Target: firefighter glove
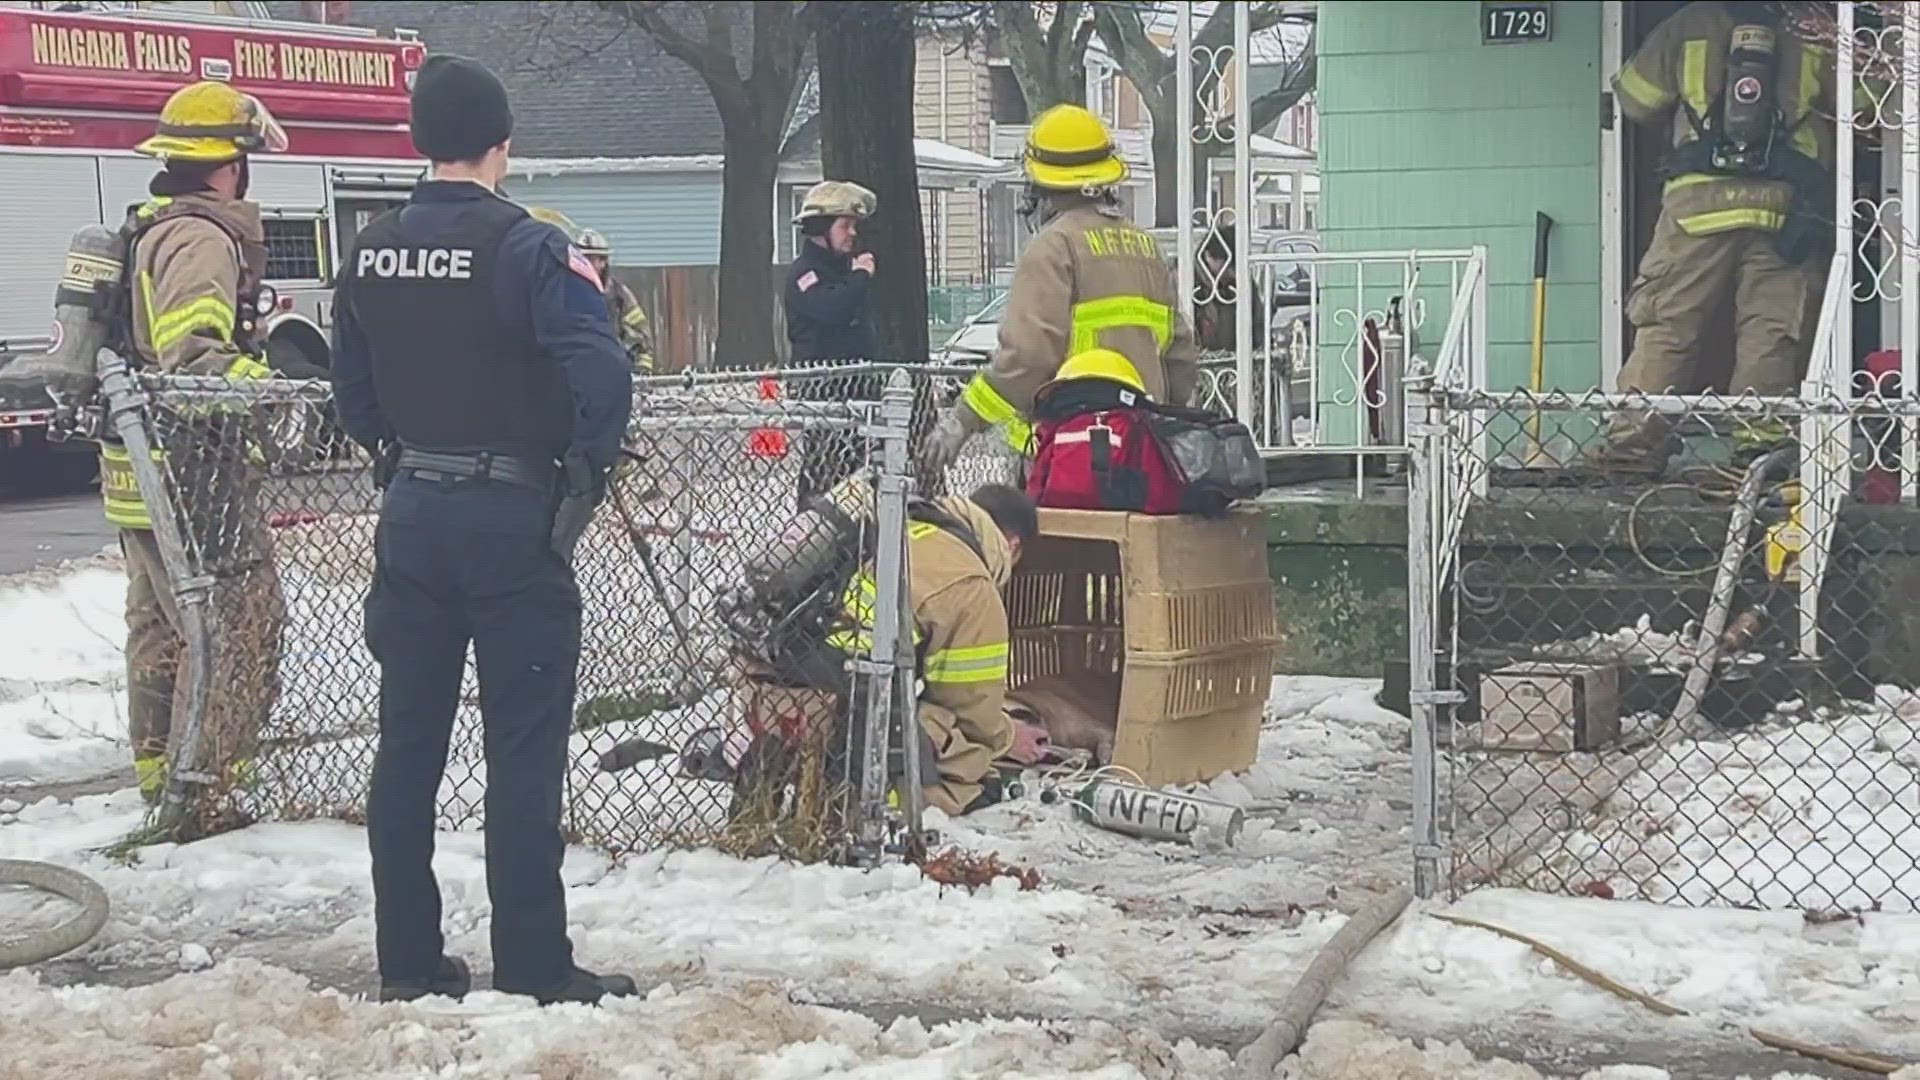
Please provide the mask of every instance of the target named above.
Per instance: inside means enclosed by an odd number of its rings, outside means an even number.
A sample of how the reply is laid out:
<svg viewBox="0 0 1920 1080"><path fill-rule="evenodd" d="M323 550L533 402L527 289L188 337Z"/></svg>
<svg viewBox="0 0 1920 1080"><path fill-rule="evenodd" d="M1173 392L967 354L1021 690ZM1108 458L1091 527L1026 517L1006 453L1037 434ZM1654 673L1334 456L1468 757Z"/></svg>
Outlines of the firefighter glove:
<svg viewBox="0 0 1920 1080"><path fill-rule="evenodd" d="M926 477L941 477L953 465L972 433L959 411L967 407L963 404L956 404L944 412L929 435L922 449L920 464L922 475Z"/></svg>

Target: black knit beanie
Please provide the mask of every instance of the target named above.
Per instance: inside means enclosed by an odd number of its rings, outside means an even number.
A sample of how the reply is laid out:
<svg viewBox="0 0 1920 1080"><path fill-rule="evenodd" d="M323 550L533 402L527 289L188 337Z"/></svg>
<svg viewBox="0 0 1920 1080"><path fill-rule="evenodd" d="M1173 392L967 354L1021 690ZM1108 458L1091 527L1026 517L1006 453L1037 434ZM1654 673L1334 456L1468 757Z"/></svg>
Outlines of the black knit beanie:
<svg viewBox="0 0 1920 1080"><path fill-rule="evenodd" d="M451 54L430 55L417 73L411 97L411 134L414 147L432 162L463 161L479 158L489 149L506 140L512 134L513 118L505 87L491 71L473 59Z"/></svg>

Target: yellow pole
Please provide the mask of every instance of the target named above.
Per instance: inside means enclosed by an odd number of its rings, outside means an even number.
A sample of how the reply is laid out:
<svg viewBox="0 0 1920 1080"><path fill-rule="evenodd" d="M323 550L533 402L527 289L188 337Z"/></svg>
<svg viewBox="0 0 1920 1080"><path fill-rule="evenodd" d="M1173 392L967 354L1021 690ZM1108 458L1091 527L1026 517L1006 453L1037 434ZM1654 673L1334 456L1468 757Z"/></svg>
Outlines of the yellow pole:
<svg viewBox="0 0 1920 1080"><path fill-rule="evenodd" d="M1533 287L1530 389L1536 399L1529 422L1530 449L1537 458L1541 453L1542 412L1538 399L1544 393L1546 376L1544 357L1549 239L1553 219L1543 212L1537 212L1533 268Z"/></svg>

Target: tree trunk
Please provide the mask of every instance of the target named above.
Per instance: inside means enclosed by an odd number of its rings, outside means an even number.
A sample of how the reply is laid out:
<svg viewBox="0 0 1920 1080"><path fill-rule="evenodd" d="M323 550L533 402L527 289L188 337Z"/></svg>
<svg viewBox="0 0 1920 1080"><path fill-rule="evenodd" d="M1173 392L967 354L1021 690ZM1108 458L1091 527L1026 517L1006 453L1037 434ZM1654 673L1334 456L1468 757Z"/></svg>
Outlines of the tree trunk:
<svg viewBox="0 0 1920 1080"><path fill-rule="evenodd" d="M891 363L925 363L928 357L927 268L915 153L914 82L916 51L913 4L875 3L815 5L822 167L825 178L853 181L871 189L878 197L877 213L860 227L862 248L875 255L876 271L868 308L882 355L873 359Z"/></svg>
<svg viewBox="0 0 1920 1080"><path fill-rule="evenodd" d="M1155 210L1154 223L1156 227L1173 227L1179 223L1178 149L1180 136L1174 108L1174 95L1168 93L1165 97L1166 104L1160 111L1150 113L1152 126L1150 142L1150 150L1154 173Z"/></svg>
<svg viewBox="0 0 1920 1080"><path fill-rule="evenodd" d="M756 123L744 119L724 124L724 159L718 292L718 323L712 365L723 368L760 368L774 365L774 239L773 210L779 151L777 138L763 134Z"/></svg>

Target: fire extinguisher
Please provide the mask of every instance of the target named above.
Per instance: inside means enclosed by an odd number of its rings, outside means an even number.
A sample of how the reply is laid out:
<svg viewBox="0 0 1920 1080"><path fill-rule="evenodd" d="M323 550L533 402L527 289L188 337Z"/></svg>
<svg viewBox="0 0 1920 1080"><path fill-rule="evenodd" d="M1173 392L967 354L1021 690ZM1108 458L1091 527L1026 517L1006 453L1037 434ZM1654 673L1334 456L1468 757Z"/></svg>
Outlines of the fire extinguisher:
<svg viewBox="0 0 1920 1080"><path fill-rule="evenodd" d="M1404 389L1409 341L1401 296L1390 299L1384 318L1367 317L1362 326L1361 355L1361 391L1373 445L1393 446L1402 443L1405 416Z"/></svg>

